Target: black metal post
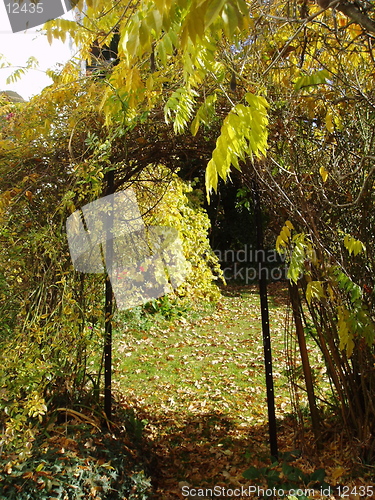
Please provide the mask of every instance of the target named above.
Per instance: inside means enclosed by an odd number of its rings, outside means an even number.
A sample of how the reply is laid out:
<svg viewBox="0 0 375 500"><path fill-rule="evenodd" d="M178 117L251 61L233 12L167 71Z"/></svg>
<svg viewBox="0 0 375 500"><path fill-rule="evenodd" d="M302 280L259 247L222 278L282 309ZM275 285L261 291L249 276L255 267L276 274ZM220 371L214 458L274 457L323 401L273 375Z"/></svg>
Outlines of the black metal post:
<svg viewBox="0 0 375 500"><path fill-rule="evenodd" d="M107 268L105 287L105 328L104 351L104 410L107 420L110 421L112 413L112 395L111 391L112 369L112 326L113 304L113 292L109 274ZM111 217L108 218L109 226L107 229L106 254L106 266L112 266L113 246L113 209L111 212ZM114 190L114 170L107 172L107 185L106 194L107 196L113 194Z"/></svg>
<svg viewBox="0 0 375 500"><path fill-rule="evenodd" d="M257 260L259 272L259 288L261 311L262 327L264 352L265 372L268 410L269 432L271 457L278 458L277 434L275 408L274 391L272 371L272 361L271 344L268 306L266 261L264 253L264 243L262 215L260 200L259 189L256 181L254 178L252 187L254 207L254 214L257 238L257 256L261 257Z"/></svg>

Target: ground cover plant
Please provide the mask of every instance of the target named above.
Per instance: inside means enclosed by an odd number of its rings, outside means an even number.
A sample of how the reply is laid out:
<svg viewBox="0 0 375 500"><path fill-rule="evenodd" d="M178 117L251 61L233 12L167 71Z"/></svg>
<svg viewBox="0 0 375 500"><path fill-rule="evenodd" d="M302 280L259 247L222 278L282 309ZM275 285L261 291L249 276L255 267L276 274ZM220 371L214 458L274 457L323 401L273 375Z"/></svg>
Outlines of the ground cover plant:
<svg viewBox="0 0 375 500"><path fill-rule="evenodd" d="M50 414L48 424L40 428L22 461L17 454L3 454L0 458L0 498L17 500L40 499L78 500L83 499L118 499L122 498L147 500L151 491L151 482L145 471L146 464L139 449L139 437L134 426L130 425L134 420L133 414L122 411L115 417L122 416L108 428L101 429L101 419L91 412L83 413L67 409Z"/></svg>

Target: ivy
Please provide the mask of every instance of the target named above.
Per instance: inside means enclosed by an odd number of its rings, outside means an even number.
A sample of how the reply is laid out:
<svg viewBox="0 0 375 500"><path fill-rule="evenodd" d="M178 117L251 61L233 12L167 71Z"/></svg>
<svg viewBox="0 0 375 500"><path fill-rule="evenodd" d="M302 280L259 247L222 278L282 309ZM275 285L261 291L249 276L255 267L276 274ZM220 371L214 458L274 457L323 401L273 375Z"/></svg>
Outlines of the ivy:
<svg viewBox="0 0 375 500"><path fill-rule="evenodd" d="M32 499L45 500L53 498L63 500L67 498L74 500L98 499L103 500L108 500L116 498L126 498L134 500L146 500L150 497L151 485L150 480L141 467L141 462L136 463L137 450L130 451L129 447L124 444L124 437L116 433L112 433L111 437L96 434L81 426L71 426L61 430L61 436L43 440L43 434L34 441L29 455L22 461L0 458L0 499L28 500Z"/></svg>
<svg viewBox="0 0 375 500"><path fill-rule="evenodd" d="M290 462L294 460L298 450L291 452L287 452L283 454L282 460L275 460L270 466L258 467L252 466L242 474L244 478L254 481L255 484L263 486L264 482L266 483L268 490L265 492L277 490L282 490L286 493L291 490L296 491L311 490L315 489L319 491L330 488L325 479L326 473L324 469L318 469L310 473L306 473ZM299 500L308 500L304 494L301 494L296 497ZM287 497L291 499L294 497Z"/></svg>

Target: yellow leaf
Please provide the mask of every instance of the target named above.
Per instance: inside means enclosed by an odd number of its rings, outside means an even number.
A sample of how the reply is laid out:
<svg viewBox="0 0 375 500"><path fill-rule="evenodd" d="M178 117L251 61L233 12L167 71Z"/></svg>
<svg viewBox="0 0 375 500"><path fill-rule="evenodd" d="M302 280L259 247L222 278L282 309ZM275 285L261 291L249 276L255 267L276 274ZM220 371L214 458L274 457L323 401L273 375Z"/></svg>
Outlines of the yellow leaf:
<svg viewBox="0 0 375 500"><path fill-rule="evenodd" d="M348 358L350 358L352 354L354 348L353 333L351 332L350 317L349 312L342 306L338 306L338 327L339 341L340 339L339 345L339 349L342 350L346 349L346 353Z"/></svg>
<svg viewBox="0 0 375 500"><path fill-rule="evenodd" d="M363 249L364 251L364 246L362 242L358 240L354 242L353 248L353 252L356 257Z"/></svg>
<svg viewBox="0 0 375 500"><path fill-rule="evenodd" d="M333 288L328 284L327 288L330 299L333 301L335 300L335 294Z"/></svg>
<svg viewBox="0 0 375 500"><path fill-rule="evenodd" d="M286 247L287 244L291 235L291 230L295 228L293 226L290 221L286 221L285 224L279 234L276 241L276 249L278 252L282 251L282 247Z"/></svg>
<svg viewBox="0 0 375 500"><path fill-rule="evenodd" d="M218 177L217 171L215 167L214 161L211 159L208 164L206 170L206 186L207 196L208 202L210 198L209 195L212 190L217 191Z"/></svg>
<svg viewBox="0 0 375 500"><path fill-rule="evenodd" d="M209 5L207 10L205 14L205 25L206 29L214 22L219 14L223 7L226 2L226 0L212 0Z"/></svg>
<svg viewBox="0 0 375 500"><path fill-rule="evenodd" d="M276 249L279 253L280 251L282 246L285 246L285 243L281 236L282 235L278 235L277 239L276 240Z"/></svg>
<svg viewBox="0 0 375 500"><path fill-rule="evenodd" d="M198 116L196 116L192 122L191 125L191 132L194 137L197 133L199 129L200 121Z"/></svg>
<svg viewBox="0 0 375 500"><path fill-rule="evenodd" d="M340 17L339 19L339 23L340 27L342 27L346 26L347 22L347 21L344 17Z"/></svg>
<svg viewBox="0 0 375 500"><path fill-rule="evenodd" d="M14 143L10 140L1 140L0 143L0 149L12 149L10 148L14 147Z"/></svg>
<svg viewBox="0 0 375 500"><path fill-rule="evenodd" d="M351 256L352 251L354 254L354 256L356 256L367 248L365 246L360 240L357 240L349 235L345 235L344 240L344 245L347 250Z"/></svg>
<svg viewBox="0 0 375 500"><path fill-rule="evenodd" d="M333 114L331 110L328 110L327 114L326 115L325 122L327 130L331 133L335 132L334 131Z"/></svg>
<svg viewBox="0 0 375 500"><path fill-rule="evenodd" d="M362 35L363 31L362 27L357 24L353 23L349 25L349 31L353 39L359 38L357 37L361 35Z"/></svg>
<svg viewBox="0 0 375 500"><path fill-rule="evenodd" d="M47 31L47 39L49 44L52 45L53 37L52 31L53 30L49 29Z"/></svg>
<svg viewBox="0 0 375 500"><path fill-rule="evenodd" d="M31 202L33 198L33 193L31 191L27 190L25 193L25 195L28 199Z"/></svg>
<svg viewBox="0 0 375 500"><path fill-rule="evenodd" d="M320 281L311 281L307 283L306 294L306 298L309 304L311 303L312 299L316 299L318 300L325 297L325 295L323 287L323 283Z"/></svg>
<svg viewBox="0 0 375 500"><path fill-rule="evenodd" d="M322 178L323 182L326 182L327 179L329 174L328 173L326 169L322 166L321 168L320 166L319 172Z"/></svg>
<svg viewBox="0 0 375 500"><path fill-rule="evenodd" d="M331 477L335 480L341 477L346 471L343 467L337 467L332 473Z"/></svg>
<svg viewBox="0 0 375 500"><path fill-rule="evenodd" d="M291 232L288 226L285 225L282 230L280 234L282 238L286 241L290 238Z"/></svg>

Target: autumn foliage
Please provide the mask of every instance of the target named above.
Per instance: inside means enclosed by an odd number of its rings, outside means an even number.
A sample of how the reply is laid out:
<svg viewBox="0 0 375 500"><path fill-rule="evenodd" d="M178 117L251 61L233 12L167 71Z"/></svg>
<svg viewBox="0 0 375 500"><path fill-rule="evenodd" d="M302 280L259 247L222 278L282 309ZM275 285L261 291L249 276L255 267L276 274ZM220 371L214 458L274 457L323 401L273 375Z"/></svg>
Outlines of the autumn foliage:
<svg viewBox="0 0 375 500"><path fill-rule="evenodd" d="M48 40L72 38L80 53L59 73L49 72L55 82L28 103L1 102L0 179L1 250L0 254L1 340L6 361L1 368L6 387L2 395L3 441L12 449L19 450L34 439L35 426L60 406L88 405L99 397L101 387L100 348L102 342L104 277L79 274L72 269L64 229L65 220L74 210L104 194L109 171L115 172L115 189L135 188L147 223L171 225L179 230L192 273L175 294L175 300L215 301L220 295L213 280L221 276L218 263L208 244L210 223L202 206L232 177L240 178L243 206L252 213L254 181L259 187L266 226L266 243L286 258L294 321L288 324L290 339L298 346L294 331L315 341L329 388L324 399L310 393L310 412L317 411L319 419L314 419L316 445L323 445L325 417L333 413L348 440L359 444L358 458L370 462L375 457L374 356L374 137L375 112L373 43L375 28L372 2L335 1L330 4L277 0L263 4L252 0L146 0L116 1L93 0L77 3L80 21L53 20L44 27ZM117 58L107 61L102 54L114 40L118 40ZM94 69L82 75L82 60Z"/></svg>

